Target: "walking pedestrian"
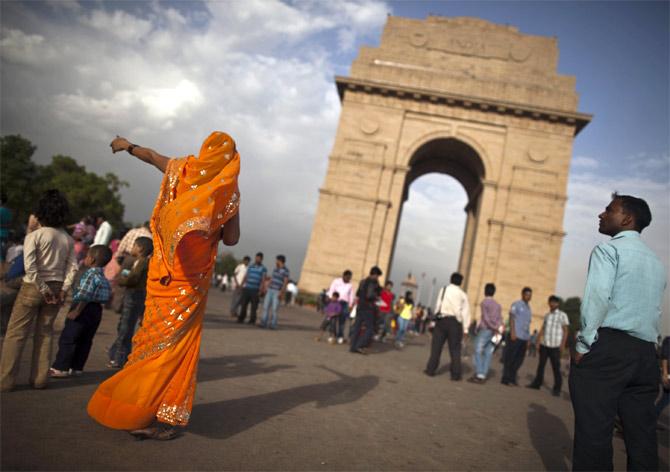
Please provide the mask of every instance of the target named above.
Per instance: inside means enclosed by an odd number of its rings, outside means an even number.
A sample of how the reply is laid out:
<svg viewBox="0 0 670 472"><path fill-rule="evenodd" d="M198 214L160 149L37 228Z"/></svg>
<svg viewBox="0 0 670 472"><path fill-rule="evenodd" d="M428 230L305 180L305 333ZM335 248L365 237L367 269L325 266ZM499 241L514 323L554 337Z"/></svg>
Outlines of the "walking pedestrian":
<svg viewBox="0 0 670 472"><path fill-rule="evenodd" d="M567 314L559 310L560 300L556 295L551 295L548 300L550 310L545 316L542 328L537 336L537 350L539 350L539 361L535 379L526 387L539 390L543 383L544 373L547 359L549 358L554 376L554 383L552 393L555 396L559 396L561 391L562 381L562 376L560 366L560 361L562 354L565 350L568 336L568 332L569 320Z"/></svg>
<svg viewBox="0 0 670 472"><path fill-rule="evenodd" d="M92 245L101 245L108 246L112 240L113 230L111 224L107 221L103 215L97 215L94 220L96 223L96 231L95 236L93 240Z"/></svg>
<svg viewBox="0 0 670 472"><path fill-rule="evenodd" d="M461 368L461 351L463 341L467 339L467 330L470 324L470 310L467 296L460 286L463 280L462 274L456 272L451 275L449 285L441 289L438 295L435 311L436 319L432 334L430 357L424 373L429 376L434 376L438 366L444 344L448 343L451 361L450 370L451 380L460 381L462 377Z"/></svg>
<svg viewBox="0 0 670 472"><path fill-rule="evenodd" d="M411 291L406 291L405 296L400 299L400 311L398 319L398 328L394 343L395 347L400 349L404 347L404 337L414 316L414 303Z"/></svg>
<svg viewBox="0 0 670 472"><path fill-rule="evenodd" d="M492 356L495 349L495 345L493 341L494 336L501 331L502 323L501 306L493 297L496 291L496 286L492 283L487 283L484 290L485 296L484 300L480 303L481 317L474 345L475 375L468 380L475 383L484 383L487 378Z"/></svg>
<svg viewBox="0 0 670 472"><path fill-rule="evenodd" d="M142 319L145 308L146 288L149 259L153 251L153 244L151 239L146 237L138 237L135 241L130 253L135 260L130 270L126 269L122 271L118 281L119 285L125 288L125 292L120 316L117 328L117 337L110 349L108 367L115 368L120 368L124 366L132 348L132 339L137 323Z"/></svg>
<svg viewBox="0 0 670 472"><path fill-rule="evenodd" d="M666 275L661 261L639 236L653 218L645 200L631 196L614 193L611 202L599 216L599 232L612 238L608 241L597 245L591 253L585 291L581 307L581 328L569 377L569 384L575 420L573 451L573 470L613 470L612 434L617 413L623 425L628 470L658 470L655 402L659 388L659 371L656 352L663 294L666 284Z"/></svg>
<svg viewBox="0 0 670 472"><path fill-rule="evenodd" d="M357 299L356 308L356 316L350 343L350 352L362 354L366 354L365 348L369 345L374 333L374 318L378 309L377 302L381 292L381 287L378 280L382 273L379 267L375 266L370 269L369 276L360 283L356 295Z"/></svg>
<svg viewBox="0 0 670 472"><path fill-rule="evenodd" d="M239 317L239 313L238 313L242 296L243 288L243 284L250 261L250 256L244 256L241 263L238 264L234 270L231 282L232 282L232 293L230 310L231 316L236 318Z"/></svg>
<svg viewBox="0 0 670 472"><path fill-rule="evenodd" d="M510 310L509 323L509 335L504 356L504 360L503 375L501 381L502 385L513 386L517 386L517 373L524 360L530 336L529 330L532 313L529 303L532 298L532 289L529 287L523 287L521 295L521 299L513 303Z"/></svg>
<svg viewBox="0 0 670 472"><path fill-rule="evenodd" d="M254 264L248 267L242 283L243 288L240 303L240 311L237 322L242 323L246 320L248 305L251 304L250 318L248 322L252 326L256 321L260 294L262 285L266 276L267 270L262 263L263 259L263 252L258 252L255 257Z"/></svg>
<svg viewBox="0 0 670 472"><path fill-rule="evenodd" d="M336 291L339 295L339 299L342 306L341 312L337 320L337 344L343 344L344 340L344 333L346 321L353 306L354 302L354 295L353 286L351 282L352 276L352 271L347 269L343 272L342 277L333 280L328 291L323 290L326 294L326 298L332 298Z"/></svg>
<svg viewBox="0 0 670 472"><path fill-rule="evenodd" d="M380 339L383 342L386 337L392 330L394 300L395 296L392 291L393 289L393 282L389 280L385 282L385 284L380 296L381 302L379 309L380 315L383 316L383 322L382 331Z"/></svg>
<svg viewBox="0 0 670 472"><path fill-rule="evenodd" d="M272 273L269 283L267 291L264 298L262 318L259 327L264 328L277 329L277 313L280 302L285 292L289 279L289 270L286 266L286 259L284 255L278 255L276 258L276 266ZM271 321L269 317L271 311Z"/></svg>

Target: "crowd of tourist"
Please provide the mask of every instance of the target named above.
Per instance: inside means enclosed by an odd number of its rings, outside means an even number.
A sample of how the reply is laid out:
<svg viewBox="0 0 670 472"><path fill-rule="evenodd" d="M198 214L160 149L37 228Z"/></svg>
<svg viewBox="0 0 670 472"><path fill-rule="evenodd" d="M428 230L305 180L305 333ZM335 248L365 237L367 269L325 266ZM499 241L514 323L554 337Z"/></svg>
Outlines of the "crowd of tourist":
<svg viewBox="0 0 670 472"><path fill-rule="evenodd" d="M116 339L108 350L108 368L123 369L132 350L132 337L144 314L149 266L154 247L149 222L115 237L111 223L98 214L68 226L68 202L60 191L50 190L44 193L28 223L24 240L2 233L3 291L7 286L17 289L12 302L0 359L0 386L3 392L14 389L21 355L28 338L34 339L29 383L36 389L46 388L49 377L64 378L82 374L105 306L120 312ZM538 390L543 386L547 360L553 371L552 395L561 396L563 380L561 361L568 349L570 322L558 296L550 295L540 329L531 332L533 289L523 286L519 299L510 305L506 322L502 306L495 300L496 284L485 284L479 319L474 322L462 273L451 273L450 283L439 290L432 308L417 303L411 290L396 296L391 280L381 285L382 270L376 266L354 287L352 270L345 270L321 295L316 306L322 317L316 342L326 338L330 345L347 345L350 353L367 355L373 342L389 343L401 351L411 336L430 335L430 353L423 373L432 378L437 374L445 343L450 357L450 380L463 380L462 354L467 343L473 345L473 375L466 380L476 385L489 381L493 352L502 348L502 385L514 387L519 385L518 372L527 356L538 356L535 378L525 387ZM571 342L570 390L576 418L575 462L586 467L606 463L609 452L599 450L597 458L583 448L603 438L591 426L605 407L614 425L613 400L602 397L602 386L614 389L625 407L619 406L617 424L629 437L650 438L637 414L651 416L651 410L642 408L627 385L646 381L645 395L657 397L658 372L661 372L662 393L655 402L655 419L670 402L668 365L670 338L664 338L660 349L661 369L650 352L658 335L651 315L624 330L632 321L612 309L607 300L615 300L622 307L636 298L628 285L616 286L617 276L608 273L609 251L616 251L620 261L638 270L636 277L647 277L645 289L655 291L650 298L659 299L664 287L664 276L653 255L636 237L644 227L644 210L637 201L617 196L610 206L632 205L635 219L621 221L608 230L614 241L593 251L583 306L581 329ZM263 263L265 254L257 252L253 260L246 255L231 274L213 275L212 284L232 291L230 313L238 322L274 330L279 326L280 305L296 301L297 285L290 278L285 255L276 255L271 272ZM51 350L54 322L63 303L71 299L54 359ZM627 346L637 368L623 358L614 366L608 364L622 346ZM641 445L628 456L642 458L641 466L651 455ZM598 330L594 333L589 316L596 312L603 313ZM603 297L603 280L614 281L615 286ZM608 222L607 212L624 210L609 208L601 217L601 233ZM609 357L600 359L589 351L608 349ZM656 306L641 307L643 313L654 314ZM602 376L603 368L612 368L614 377Z"/></svg>
<svg viewBox="0 0 670 472"><path fill-rule="evenodd" d="M152 236L148 222L127 231L115 231L111 224L101 215L85 217L75 224L68 224L69 204L64 195L56 190L49 190L40 198L36 209L27 222L24 235L8 233L2 252L2 301L4 342L2 350L1 387L4 392L14 388L22 351L27 340L33 337L33 350L30 383L35 388L45 388L49 377L63 378L81 374L91 349L94 337L101 320L104 306L114 308L120 315L117 330L119 336L109 349L109 367L118 368L123 366L131 349L133 333L144 312L148 261L153 251ZM72 303L65 317L65 324L59 338L57 355L52 359L51 348L54 322L61 308L69 299Z"/></svg>

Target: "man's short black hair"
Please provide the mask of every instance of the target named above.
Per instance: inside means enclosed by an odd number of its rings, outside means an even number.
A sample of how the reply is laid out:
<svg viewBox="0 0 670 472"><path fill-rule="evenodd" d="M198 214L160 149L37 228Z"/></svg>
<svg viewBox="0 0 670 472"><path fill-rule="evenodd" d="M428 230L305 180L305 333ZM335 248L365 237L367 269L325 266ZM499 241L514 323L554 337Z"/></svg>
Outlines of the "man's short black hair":
<svg viewBox="0 0 670 472"><path fill-rule="evenodd" d="M343 273L343 277L349 276L353 276L352 271L347 269Z"/></svg>
<svg viewBox="0 0 670 472"><path fill-rule="evenodd" d="M620 201L624 212L632 216L635 222L635 227L638 232L640 232L650 224L652 220L652 215L649 207L646 201L637 197L626 195L619 195L616 191L612 195L612 199Z"/></svg>
<svg viewBox="0 0 670 472"><path fill-rule="evenodd" d="M65 196L57 189L48 189L42 196L38 202L35 211L35 215L42 226L60 228L64 226L69 215L70 211L68 202Z"/></svg>
<svg viewBox="0 0 670 472"><path fill-rule="evenodd" d="M257 252L256 254L256 258L257 257L263 258L264 256L262 252Z"/></svg>
<svg viewBox="0 0 670 472"><path fill-rule="evenodd" d="M103 267L107 265L110 261L112 257L112 251L107 245L92 245L88 250L88 255L93 258L95 267Z"/></svg>
<svg viewBox="0 0 670 472"><path fill-rule="evenodd" d="M243 257L243 261L245 261L249 262L251 260L250 256L246 255Z"/></svg>
<svg viewBox="0 0 670 472"><path fill-rule="evenodd" d="M494 295L496 291L496 287L495 284L491 283L487 283L485 286L484 293L485 291L485 296L492 296Z"/></svg>
<svg viewBox="0 0 670 472"><path fill-rule="evenodd" d="M277 255L276 259L282 262L283 263L287 262L286 261L286 259L284 255Z"/></svg>
<svg viewBox="0 0 670 472"><path fill-rule="evenodd" d="M525 293L529 292L532 293L532 289L529 287L527 286L522 289L522 294Z"/></svg>
<svg viewBox="0 0 670 472"><path fill-rule="evenodd" d="M450 278L450 283L451 283L455 285L460 286L463 280L463 275L457 272L453 272Z"/></svg>
<svg viewBox="0 0 670 472"><path fill-rule="evenodd" d="M151 238L147 237L139 237L135 240L134 244L138 246L143 256L150 256L153 252L153 243Z"/></svg>
<svg viewBox="0 0 670 472"><path fill-rule="evenodd" d="M556 302L560 304L561 300L558 296L554 295L552 295L548 297L548 302Z"/></svg>
<svg viewBox="0 0 670 472"><path fill-rule="evenodd" d="M381 269L377 266L373 266L370 270L369 274L372 276L372 275L376 275L381 276L382 274L382 273Z"/></svg>

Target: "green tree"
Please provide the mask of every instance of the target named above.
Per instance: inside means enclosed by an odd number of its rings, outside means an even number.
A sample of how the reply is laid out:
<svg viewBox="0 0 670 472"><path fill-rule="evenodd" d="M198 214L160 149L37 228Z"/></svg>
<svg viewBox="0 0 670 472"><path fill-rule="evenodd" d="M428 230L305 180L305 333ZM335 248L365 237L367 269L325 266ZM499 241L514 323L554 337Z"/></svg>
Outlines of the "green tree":
<svg viewBox="0 0 670 472"><path fill-rule="evenodd" d="M70 204L73 221L77 221L87 215L102 213L116 229L123 225L124 206L121 201L120 189L128 185L126 182L120 180L116 175L109 173L102 177L92 172L87 172L84 166L79 164L70 156L55 155L49 165L43 167L41 173L41 181L42 189L51 188L57 188L65 194Z"/></svg>
<svg viewBox="0 0 670 472"><path fill-rule="evenodd" d="M569 297L561 303L560 309L566 313L570 322L568 343L571 347L575 336L575 335L580 328L580 316L581 299L578 297Z"/></svg>
<svg viewBox="0 0 670 472"><path fill-rule="evenodd" d="M215 269L216 274L227 274L228 276L232 276L235 268L239 263L231 253L226 253L221 257L217 258Z"/></svg>
<svg viewBox="0 0 670 472"><path fill-rule="evenodd" d="M26 224L30 213L39 196L39 168L31 159L36 149L31 142L20 135L8 135L0 138L0 189L7 197L7 206L13 210L12 227L17 229Z"/></svg>
<svg viewBox="0 0 670 472"><path fill-rule="evenodd" d="M51 163L45 166L38 165L31 160L36 148L29 140L19 135L8 135L0 138L0 188L8 197L7 206L13 210L13 230L20 232L26 223L29 216L43 191L50 188L56 188L65 194L70 204L72 222L76 221L89 214L103 213L114 227L119 229L123 224L124 206L121 201L120 190L128 185L114 174L110 173L100 176L92 172L87 172L85 167L79 164L70 156L54 155Z"/></svg>

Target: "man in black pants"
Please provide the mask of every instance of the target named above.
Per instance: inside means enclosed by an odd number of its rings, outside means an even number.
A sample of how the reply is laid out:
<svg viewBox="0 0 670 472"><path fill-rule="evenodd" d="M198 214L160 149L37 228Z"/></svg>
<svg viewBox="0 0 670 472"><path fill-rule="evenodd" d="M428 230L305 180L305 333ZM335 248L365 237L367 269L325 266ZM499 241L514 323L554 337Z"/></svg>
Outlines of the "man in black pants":
<svg viewBox="0 0 670 472"><path fill-rule="evenodd" d="M522 298L512 304L510 311L510 324L508 341L504 355L504 365L501 383L508 386L517 386L517 373L524 361L528 343L530 338L530 334L529 330L532 314L529 303L532 298L532 290L529 286L522 289Z"/></svg>
<svg viewBox="0 0 670 472"><path fill-rule="evenodd" d="M600 216L599 232L612 237L609 241L599 244L591 253L584 297L581 306L581 329L577 338L576 351L570 371L569 384L575 419L573 453L573 470L613 470L612 438L614 421L617 414L622 422L627 455L627 470L658 470L658 461L655 406L654 402L658 394L659 372L655 349L666 277L662 263L640 238L640 232L651 223L651 211L643 199L615 194L611 202Z"/></svg>
<svg viewBox="0 0 670 472"><path fill-rule="evenodd" d="M539 390L543 384L544 372L547 360L551 363L554 379L552 394L556 397L560 395L562 383L562 376L560 368L561 353L565 350L568 334L569 320L567 314L559 310L560 300L556 295L551 295L548 300L550 310L545 316L542 328L536 338L536 350L539 351L539 361L535 379L526 387Z"/></svg>
<svg viewBox="0 0 670 472"><path fill-rule="evenodd" d="M379 267L375 266L370 269L369 276L360 283L356 296L357 300L356 317L350 338L350 352L354 353L365 354L364 348L368 345L374 333L374 321L377 310L378 310L377 301L381 293L381 287L377 279L383 274ZM361 337L361 332L363 327L365 330Z"/></svg>
<svg viewBox="0 0 670 472"><path fill-rule="evenodd" d="M467 296L460 286L464 277L459 273L452 273L449 286L442 288L438 294L436 306L436 322L432 333L431 354L424 373L429 376L434 376L438 366L445 341L448 343L451 361L450 369L451 380L460 381L462 377L461 366L461 353L462 341L467 339L467 330L470 324L470 310Z"/></svg>

